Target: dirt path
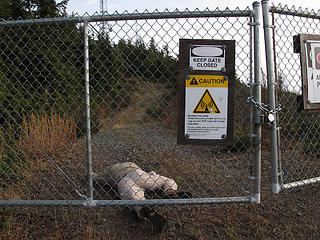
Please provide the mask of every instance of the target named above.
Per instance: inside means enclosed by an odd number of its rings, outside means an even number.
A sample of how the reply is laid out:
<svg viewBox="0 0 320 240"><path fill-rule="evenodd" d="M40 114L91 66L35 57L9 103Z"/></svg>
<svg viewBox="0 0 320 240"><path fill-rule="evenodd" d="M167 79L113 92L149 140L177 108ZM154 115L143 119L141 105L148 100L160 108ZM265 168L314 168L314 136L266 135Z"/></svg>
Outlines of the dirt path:
<svg viewBox="0 0 320 240"><path fill-rule="evenodd" d="M133 86L135 90L130 94L131 102L129 106L113 113L103 120L102 124L101 131L104 131L112 129L117 129L129 127L136 124L140 125L147 119L146 112L148 107L150 107L151 103L156 103L160 101L162 96L166 90L163 85L152 83L137 79L133 79L135 80L131 80Z"/></svg>

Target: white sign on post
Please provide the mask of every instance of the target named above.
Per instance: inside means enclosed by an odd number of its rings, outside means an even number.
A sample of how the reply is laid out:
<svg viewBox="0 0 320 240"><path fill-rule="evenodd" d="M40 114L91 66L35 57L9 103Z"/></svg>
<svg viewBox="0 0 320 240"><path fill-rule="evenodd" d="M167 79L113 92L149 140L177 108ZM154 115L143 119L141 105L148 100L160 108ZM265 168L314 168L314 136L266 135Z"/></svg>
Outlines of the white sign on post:
<svg viewBox="0 0 320 240"><path fill-rule="evenodd" d="M307 73L308 93L308 97L307 99L309 103L320 103L320 41L306 41L305 45L306 51L307 57L306 55L307 63Z"/></svg>
<svg viewBox="0 0 320 240"><path fill-rule="evenodd" d="M223 45L192 45L191 49L190 50L190 67L194 70L219 71L225 72L225 46Z"/></svg>

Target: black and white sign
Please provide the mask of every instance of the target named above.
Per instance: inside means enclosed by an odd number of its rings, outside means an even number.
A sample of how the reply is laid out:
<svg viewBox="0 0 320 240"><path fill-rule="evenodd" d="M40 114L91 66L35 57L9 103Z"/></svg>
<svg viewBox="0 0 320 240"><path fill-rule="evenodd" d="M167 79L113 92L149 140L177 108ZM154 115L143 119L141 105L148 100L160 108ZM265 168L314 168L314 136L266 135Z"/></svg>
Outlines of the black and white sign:
<svg viewBox="0 0 320 240"><path fill-rule="evenodd" d="M294 53L300 53L302 82L302 99L301 103L303 108L306 111L313 110L320 110L320 35L300 34L294 37Z"/></svg>
<svg viewBox="0 0 320 240"><path fill-rule="evenodd" d="M193 70L219 71L225 72L225 48L227 48L223 45L191 45L190 52L190 68Z"/></svg>
<svg viewBox="0 0 320 240"><path fill-rule="evenodd" d="M313 103L320 103L320 41L306 41L305 45L306 49L307 57L307 71L308 91L308 102Z"/></svg>
<svg viewBox="0 0 320 240"><path fill-rule="evenodd" d="M235 40L191 39L180 39L179 44L179 72L178 79L179 83L178 100L177 144L216 144L231 145L233 140L233 117L235 70Z"/></svg>
<svg viewBox="0 0 320 240"><path fill-rule="evenodd" d="M186 90L185 91L185 136L189 139L198 139L219 140L224 139L227 135L227 126L228 92L228 81L226 77L217 75L188 75L185 81Z"/></svg>

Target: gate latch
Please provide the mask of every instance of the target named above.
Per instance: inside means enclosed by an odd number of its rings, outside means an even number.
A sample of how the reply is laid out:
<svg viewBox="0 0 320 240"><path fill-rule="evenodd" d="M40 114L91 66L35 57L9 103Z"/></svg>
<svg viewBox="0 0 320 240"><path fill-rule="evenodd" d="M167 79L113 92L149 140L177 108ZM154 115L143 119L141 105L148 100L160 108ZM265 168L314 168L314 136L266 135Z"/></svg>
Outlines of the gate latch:
<svg viewBox="0 0 320 240"><path fill-rule="evenodd" d="M274 110L270 110L268 109L268 105L263 103L259 103L252 97L248 97L247 100L248 103L253 103L255 107L259 109L264 112L265 115L269 123L272 123L275 119L275 114L277 114L280 110L281 112L281 105L279 104ZM261 121L259 122L264 122L262 121Z"/></svg>

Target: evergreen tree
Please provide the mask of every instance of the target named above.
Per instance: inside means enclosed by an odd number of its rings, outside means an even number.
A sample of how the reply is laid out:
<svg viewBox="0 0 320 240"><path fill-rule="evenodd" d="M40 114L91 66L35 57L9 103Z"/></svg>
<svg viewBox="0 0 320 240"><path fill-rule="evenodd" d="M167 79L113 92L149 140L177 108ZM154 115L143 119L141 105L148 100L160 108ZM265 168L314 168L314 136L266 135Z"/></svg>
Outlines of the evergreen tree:
<svg viewBox="0 0 320 240"><path fill-rule="evenodd" d="M0 0L0 19L4 19L6 20L11 19L16 20L14 19L36 18L53 17L66 16L66 7L69 0L64 0L58 3L54 0Z"/></svg>
<svg viewBox="0 0 320 240"><path fill-rule="evenodd" d="M75 114L84 113L84 76L83 29L73 23L66 22L53 24L41 24L5 26L0 28L0 100L1 104L0 117L0 125L9 121L21 122L22 113L50 111L53 109L60 112L71 112ZM136 77L149 81L160 83L171 87L176 85L177 59L170 56L168 46L165 46L162 50L158 49L154 39L147 44L140 38L134 43L129 40L121 40L116 44L111 43L108 38L96 36L90 36L89 40L90 64L90 81L93 109L109 99L114 103L109 107L120 107L117 103L118 97L125 101L128 92L125 88L125 82L127 78ZM57 3L52 0L5 0L0 2L0 17L6 19L53 17L58 17L65 15L66 0Z"/></svg>
<svg viewBox="0 0 320 240"><path fill-rule="evenodd" d="M20 18L27 18L28 16L28 12L26 9L26 3L25 1L17 0L1 0L0 3L0 19L9 20L7 19L12 19L14 20Z"/></svg>
<svg viewBox="0 0 320 240"><path fill-rule="evenodd" d="M13 120L18 124L21 120L22 111L27 112L32 111L36 112L49 111L54 108L58 111L64 111L71 107L75 107L73 103L78 100L83 87L83 70L79 70L83 65L83 33L72 23L59 23L61 24L39 25L23 25L3 26L0 30L0 64L1 89L0 94L3 99L0 119L4 122ZM63 1L57 4L53 1L49 0L25 1L13 0L1 1L0 8L1 17L8 19L39 17L46 15L50 17L57 17L64 14L67 1ZM20 10L11 15L11 13L16 9ZM9 10L5 16L5 14L7 6Z"/></svg>

